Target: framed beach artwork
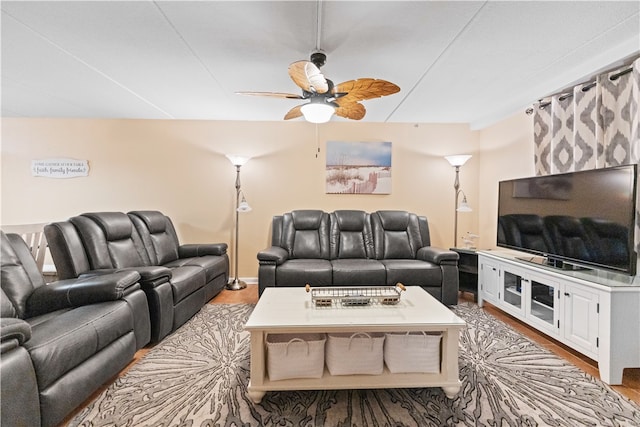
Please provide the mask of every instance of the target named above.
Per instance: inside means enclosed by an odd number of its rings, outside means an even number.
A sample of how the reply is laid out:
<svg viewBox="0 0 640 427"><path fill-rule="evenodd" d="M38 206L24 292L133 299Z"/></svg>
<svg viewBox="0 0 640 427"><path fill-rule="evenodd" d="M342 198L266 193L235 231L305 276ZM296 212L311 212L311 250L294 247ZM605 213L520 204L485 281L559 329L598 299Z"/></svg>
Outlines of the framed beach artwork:
<svg viewBox="0 0 640 427"><path fill-rule="evenodd" d="M326 194L391 194L391 172L392 142L352 142L328 141L326 149Z"/></svg>

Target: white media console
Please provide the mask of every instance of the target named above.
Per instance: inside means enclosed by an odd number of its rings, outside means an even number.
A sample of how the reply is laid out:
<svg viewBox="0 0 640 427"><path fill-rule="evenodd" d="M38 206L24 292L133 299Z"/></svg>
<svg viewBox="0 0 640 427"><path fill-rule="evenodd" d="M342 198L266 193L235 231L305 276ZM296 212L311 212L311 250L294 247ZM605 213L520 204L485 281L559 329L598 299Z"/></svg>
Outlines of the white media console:
<svg viewBox="0 0 640 427"><path fill-rule="evenodd" d="M618 384L622 383L623 369L640 367L640 284L637 278L595 270L563 270L536 263L537 257L511 251L491 250L478 252L478 303L481 307L486 301L555 339L598 362L601 380L609 384Z"/></svg>

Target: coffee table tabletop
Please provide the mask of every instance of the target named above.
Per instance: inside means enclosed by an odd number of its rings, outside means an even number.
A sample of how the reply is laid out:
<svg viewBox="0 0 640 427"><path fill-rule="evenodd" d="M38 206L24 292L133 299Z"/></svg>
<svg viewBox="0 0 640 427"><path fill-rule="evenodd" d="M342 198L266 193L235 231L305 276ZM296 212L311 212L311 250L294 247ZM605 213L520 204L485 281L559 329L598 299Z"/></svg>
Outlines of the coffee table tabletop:
<svg viewBox="0 0 640 427"><path fill-rule="evenodd" d="M416 387L442 387L447 397L453 398L460 389L458 358L459 331L467 325L448 308L421 288L409 286L402 294L398 304L361 306L315 307L309 294L304 287L294 288L266 288L245 325L245 329L251 333L251 372L248 394L254 403L259 403L267 391L290 390L350 389ZM436 373L390 373L386 367L382 375L348 375L332 376L326 369L322 378L298 378L273 381L269 379L266 367L266 339L268 334L291 333L376 332L409 332L413 331L438 332L442 333L440 371Z"/></svg>
<svg viewBox="0 0 640 427"><path fill-rule="evenodd" d="M278 329L284 329L288 332L293 332L297 329L304 329L306 333L316 328L327 333L335 328L342 330L346 327L378 331L380 326L384 326L387 331L393 330L394 326L403 331L410 327L427 328L419 330L441 330L443 326L464 327L466 323L431 295L418 286L409 286L401 294L400 301L394 305L375 304L367 306L314 307L310 294L303 288L266 288L245 326L246 330L269 328L273 333Z"/></svg>

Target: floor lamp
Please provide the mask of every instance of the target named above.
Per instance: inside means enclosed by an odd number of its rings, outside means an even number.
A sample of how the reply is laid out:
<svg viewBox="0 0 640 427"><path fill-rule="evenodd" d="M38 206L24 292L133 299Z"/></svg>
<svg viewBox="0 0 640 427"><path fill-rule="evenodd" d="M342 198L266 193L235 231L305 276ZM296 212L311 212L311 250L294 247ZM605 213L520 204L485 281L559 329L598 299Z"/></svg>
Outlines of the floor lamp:
<svg viewBox="0 0 640 427"><path fill-rule="evenodd" d="M454 188L455 192L454 219L454 237L453 244L456 248L457 242L458 212L468 212L472 211L471 207L467 204L466 194L460 189L459 174L460 167L464 165L468 159L472 158L472 155L453 155L451 156L445 156L445 158L455 169L456 176L455 174ZM459 204L459 196L461 192L463 196L463 200Z"/></svg>
<svg viewBox="0 0 640 427"><path fill-rule="evenodd" d="M236 168L236 179L235 183L236 195L235 223L234 272L235 276L234 279L227 284L227 289L232 290L238 290L246 288L247 283L238 279L238 270L239 230L239 213L251 211L251 208L247 202L241 190L240 172L241 167L251 158L233 155L227 155L227 157Z"/></svg>

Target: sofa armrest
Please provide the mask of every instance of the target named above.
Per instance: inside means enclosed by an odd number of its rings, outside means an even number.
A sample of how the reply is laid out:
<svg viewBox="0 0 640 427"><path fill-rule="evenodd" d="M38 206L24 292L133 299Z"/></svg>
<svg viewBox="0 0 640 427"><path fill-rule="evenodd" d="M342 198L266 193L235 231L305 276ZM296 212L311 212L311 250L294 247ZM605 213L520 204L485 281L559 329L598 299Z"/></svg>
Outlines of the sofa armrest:
<svg viewBox="0 0 640 427"><path fill-rule="evenodd" d="M216 243L212 244L183 244L178 247L178 254L180 258L199 257L197 256L214 255L221 256L227 253L228 246L226 243Z"/></svg>
<svg viewBox="0 0 640 427"><path fill-rule="evenodd" d="M98 275L74 279L69 279L55 282L36 288L29 297L27 301L27 310L29 317L65 308L87 305L101 302L118 300L135 289L139 289L140 274L134 271L118 272L106 275Z"/></svg>
<svg viewBox="0 0 640 427"><path fill-rule="evenodd" d="M283 248L276 246L272 246L257 253L257 257L259 261L259 264L271 264L280 265L288 259L288 252Z"/></svg>
<svg viewBox="0 0 640 427"><path fill-rule="evenodd" d="M141 266L139 267L132 267L116 269L98 269L89 271L79 276L79 278L84 278L107 275L115 273L126 272L137 272L140 276L140 283L144 289L151 287L152 288L171 279L172 275L171 269L163 266Z"/></svg>
<svg viewBox="0 0 640 427"><path fill-rule="evenodd" d="M23 344L31 338L31 327L26 321L16 318L0 318L0 352L4 353Z"/></svg>
<svg viewBox="0 0 640 427"><path fill-rule="evenodd" d="M457 265L459 257L459 254L453 251L435 247L428 246L419 249L417 253L417 258L422 260L431 262L438 265L448 264L451 265Z"/></svg>

